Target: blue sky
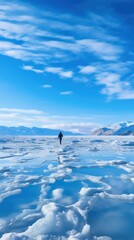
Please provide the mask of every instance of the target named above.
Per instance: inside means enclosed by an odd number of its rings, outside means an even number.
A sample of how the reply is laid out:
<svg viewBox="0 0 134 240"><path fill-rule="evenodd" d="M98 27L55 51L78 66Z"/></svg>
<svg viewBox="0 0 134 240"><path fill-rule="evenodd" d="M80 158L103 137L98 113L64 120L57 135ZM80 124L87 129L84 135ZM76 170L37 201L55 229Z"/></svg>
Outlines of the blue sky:
<svg viewBox="0 0 134 240"><path fill-rule="evenodd" d="M0 125L15 126L23 125L29 127L33 126L65 129L77 132L88 132L96 127L114 123L120 121L130 120L134 121L133 109L134 99L134 48L133 44L134 40L133 30L134 22L134 4L132 0L63 0L31 0L8 1L0 0L0 97Z"/></svg>

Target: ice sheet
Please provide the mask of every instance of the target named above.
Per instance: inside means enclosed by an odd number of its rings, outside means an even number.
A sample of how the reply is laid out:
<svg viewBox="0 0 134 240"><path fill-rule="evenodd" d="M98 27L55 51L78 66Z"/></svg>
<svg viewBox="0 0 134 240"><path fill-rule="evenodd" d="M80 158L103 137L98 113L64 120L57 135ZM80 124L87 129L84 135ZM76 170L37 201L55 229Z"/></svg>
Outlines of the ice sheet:
<svg viewBox="0 0 134 240"><path fill-rule="evenodd" d="M57 138L53 137L6 137L0 139L0 189L1 193L0 200L0 239L5 240L16 240L21 239L26 240L30 239L37 240L65 239L72 240L111 240L111 232L109 226L109 231L101 230L98 236L98 231L89 216L103 199L109 201L119 201L122 207L127 203L127 209L131 209L131 205L134 201L134 193L133 189L134 179L134 165L133 161L134 153L134 137L68 137L64 136L62 147L58 145ZM120 234L117 230L117 235L119 238ZM126 240L126 236L120 240Z"/></svg>

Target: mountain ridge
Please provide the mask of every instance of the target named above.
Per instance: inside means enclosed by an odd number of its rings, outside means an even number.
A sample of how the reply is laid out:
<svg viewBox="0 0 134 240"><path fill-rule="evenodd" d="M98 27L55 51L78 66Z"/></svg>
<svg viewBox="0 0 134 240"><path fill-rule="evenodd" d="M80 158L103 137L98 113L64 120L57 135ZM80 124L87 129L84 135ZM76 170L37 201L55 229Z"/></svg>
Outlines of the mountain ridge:
<svg viewBox="0 0 134 240"><path fill-rule="evenodd" d="M126 135L124 136L130 135L134 135L134 122L130 121L123 121L125 122L121 122L110 125L108 125L104 127L98 129L94 131L92 135L107 135L105 136L114 135Z"/></svg>
<svg viewBox="0 0 134 240"><path fill-rule="evenodd" d="M54 135L58 135L59 131L62 131L63 135L65 134L66 135L82 135L80 134L74 133L70 131L66 131L59 129L53 129L45 128L33 127L29 128L31 127L20 126L16 127L14 126L10 127L4 126L0 126L0 135L4 135L4 136L6 135L17 136L21 135L19 136L26 136L37 135L41 136L46 135L50 136Z"/></svg>

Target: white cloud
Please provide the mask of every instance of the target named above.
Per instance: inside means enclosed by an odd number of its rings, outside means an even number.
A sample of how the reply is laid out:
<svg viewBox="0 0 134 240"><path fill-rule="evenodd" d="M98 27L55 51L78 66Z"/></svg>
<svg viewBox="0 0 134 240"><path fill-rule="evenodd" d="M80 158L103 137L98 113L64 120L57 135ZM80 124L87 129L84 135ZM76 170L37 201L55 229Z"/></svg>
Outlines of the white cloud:
<svg viewBox="0 0 134 240"><path fill-rule="evenodd" d="M82 66L78 67L80 68L80 73L87 74L91 74L96 72L97 68L95 66L91 66L89 65L87 66Z"/></svg>
<svg viewBox="0 0 134 240"><path fill-rule="evenodd" d="M32 109L21 109L7 108L0 108L0 112L14 113L18 113L31 114L36 114L34 115L38 114L36 115L41 114L44 112L38 110Z"/></svg>
<svg viewBox="0 0 134 240"><path fill-rule="evenodd" d="M98 84L104 86L104 87L101 91L102 93L107 95L111 97L115 95L116 98L119 99L134 99L134 92L131 88L130 83L127 81L122 81L120 75L116 73L106 72L102 72L104 73L100 73L96 74L97 85Z"/></svg>
<svg viewBox="0 0 134 240"><path fill-rule="evenodd" d="M50 12L46 12L42 10L36 11L36 8L31 5L27 5L14 3L9 1L2 1L0 4L1 15L3 20L1 20L0 25L0 36L6 39L5 44L3 42L0 52L5 55L25 61L30 60L35 63L40 62L44 63L46 59L52 62L60 57L64 61L69 58L74 59L74 54L77 58L77 55L82 53L89 54L89 51L93 53L98 57L102 59L109 60L114 60L118 58L122 52L122 48L113 44L106 42L100 41L98 36L94 34L95 31L94 27L89 26L89 21L91 26L92 25L96 24L98 17L100 20L98 26L101 20L102 24L105 22L103 18L96 15L95 14L84 20L78 17L74 19L72 15L60 14L57 16ZM60 76L67 77L72 77L72 70L67 72L62 72ZM5 45L8 39L12 45L14 40L17 40L18 43L13 46L6 46L6 52L5 49ZM66 29L68 31L68 35L64 35L61 31ZM84 37L78 40L82 30ZM104 33L103 29L99 29L99 33L100 31ZM110 38L114 37L113 35L108 37ZM106 37L107 33L106 31L105 35ZM18 44L20 47L18 50ZM9 20L12 19L12 22ZM81 25L78 23L81 22ZM56 40L52 40L55 38Z"/></svg>
<svg viewBox="0 0 134 240"><path fill-rule="evenodd" d="M36 126L41 126L41 124L44 124L43 118L46 116L44 112L38 110L32 109L20 109L4 108L0 108L0 125L7 126L29 126L27 127Z"/></svg>
<svg viewBox="0 0 134 240"><path fill-rule="evenodd" d="M64 71L63 68L59 67L47 67L46 66L45 71L50 73L57 74L61 77L67 78L71 78L73 76L73 72L71 71Z"/></svg>
<svg viewBox="0 0 134 240"><path fill-rule="evenodd" d="M104 73L100 73L96 75L96 78L98 82L98 84L104 84L108 86L110 86L110 85L119 81L120 81L120 75L115 73L107 72L102 72Z"/></svg>
<svg viewBox="0 0 134 240"><path fill-rule="evenodd" d="M46 88L52 88L52 85L46 84L45 84L41 87Z"/></svg>
<svg viewBox="0 0 134 240"><path fill-rule="evenodd" d="M96 76L97 82L99 85L103 85L105 86L101 92L104 94L111 96L114 94L116 94L120 93L123 89L123 84L120 80L120 75L115 73L104 72L104 73L97 74Z"/></svg>
<svg viewBox="0 0 134 240"><path fill-rule="evenodd" d="M113 63L114 62L107 64L105 65L107 66L103 66L109 71L112 71L118 73L122 75L127 73L128 71L129 73L129 68L131 67L132 63L128 62L129 61L121 62L117 61L119 62ZM102 69L103 71L103 67L102 65Z"/></svg>
<svg viewBox="0 0 134 240"><path fill-rule="evenodd" d="M116 19L110 15L106 14L102 16L90 12L87 18L83 19L76 17L74 21L74 15L68 14L62 14L56 15L52 12L48 12L43 10L35 11L37 10L33 5L27 4L19 4L15 1L0 1L0 13L1 17L0 26L0 34L2 41L0 41L0 54L24 61L23 70L32 71L36 73L50 73L55 74L61 78L73 78L74 81L78 81L86 83L90 81L87 79L88 74L95 74L96 81L102 88L101 93L109 96L113 96L119 99L133 99L133 90L129 83L129 80L124 80L124 74L128 73L132 68L132 63L128 62L120 62L119 60L126 47L122 43L118 33L118 28L121 28L121 23ZM94 55L95 62L90 65L80 66L80 71L75 74L73 65L68 69L64 68L64 62L72 62L81 59L81 56L85 56L86 60L92 58L91 54ZM65 35L63 30L67 30L69 34ZM105 60L103 62L98 62L98 67L96 61ZM30 60L33 63L25 63ZM43 67L46 66L56 66L54 67ZM61 67L59 67L59 62L61 62Z"/></svg>
<svg viewBox="0 0 134 240"><path fill-rule="evenodd" d="M35 53L31 51L29 51L31 50L18 44L13 43L8 41L0 41L0 53L4 55L12 57L16 59L20 59L24 61L31 60L33 58L35 58L37 62L37 58L39 60L40 60L39 56Z"/></svg>
<svg viewBox="0 0 134 240"><path fill-rule="evenodd" d="M23 24L19 23L19 24L14 23L5 21L1 21L0 24L1 34L2 32L2 31L8 34L7 37L8 39L8 35L10 39L12 35L13 40L14 39L18 39L26 33L26 29L28 29L29 33L34 31L35 29L35 27L30 24Z"/></svg>
<svg viewBox="0 0 134 240"><path fill-rule="evenodd" d="M4 108L0 108L0 126L21 126L34 127L32 126L54 129L60 129L68 131L72 131L74 132L81 133L90 134L92 130L96 129L99 125L94 123L90 123L91 117L68 116L52 116L48 115L42 111L37 110L33 109L18 109Z"/></svg>
<svg viewBox="0 0 134 240"><path fill-rule="evenodd" d="M32 109L20 109L4 108L0 108L0 125L7 126L26 126L30 127L35 126L41 126L41 124L44 124L43 118L46 116L44 112L38 110Z"/></svg>
<svg viewBox="0 0 134 240"><path fill-rule="evenodd" d="M38 73L43 73L45 71L42 70L33 68L33 66L26 66L26 65L22 67L24 69L22 70L32 71Z"/></svg>
<svg viewBox="0 0 134 240"><path fill-rule="evenodd" d="M54 199L58 199L62 198L62 197L64 190L65 189L59 188L61 189L56 189L52 191L52 196L53 194Z"/></svg>
<svg viewBox="0 0 134 240"><path fill-rule="evenodd" d="M122 52L123 52L123 49L120 47L110 43L100 41L93 39L81 39L83 40L78 40L77 43L81 46L79 47L83 48L83 51L87 51L92 52L99 57L104 60L110 61L113 60L117 60Z"/></svg>
<svg viewBox="0 0 134 240"><path fill-rule="evenodd" d="M46 67L45 70L47 72L59 74L61 71L62 73L62 68L60 67Z"/></svg>
<svg viewBox="0 0 134 240"><path fill-rule="evenodd" d="M34 57L30 52L22 50L16 49L12 49L10 50L2 51L3 55L4 55L15 58L16 59L23 59L23 61L27 61L31 59L31 57Z"/></svg>
<svg viewBox="0 0 134 240"><path fill-rule="evenodd" d="M15 11L24 11L28 9L26 7L16 3L12 3L12 5L8 0L7 2L3 1L1 1L0 4L0 10L4 10L5 12L5 10L10 12Z"/></svg>
<svg viewBox="0 0 134 240"><path fill-rule="evenodd" d="M99 125L94 123L89 123L91 122L87 123L83 122L77 123L71 122L73 123L60 123L47 124L47 127L53 129L61 129L66 131L70 131L76 133L90 134L93 133L91 132L100 127Z"/></svg>
<svg viewBox="0 0 134 240"><path fill-rule="evenodd" d="M65 92L60 92L61 95L70 95L74 93L71 91L63 91Z"/></svg>
<svg viewBox="0 0 134 240"><path fill-rule="evenodd" d="M0 50L4 50L2 51L11 49L15 50L16 49L22 50L23 49L22 46L21 46L18 44L13 43L8 41L0 41Z"/></svg>
<svg viewBox="0 0 134 240"><path fill-rule="evenodd" d="M60 74L61 77L70 78L72 78L73 74L73 72L71 71L62 71Z"/></svg>
<svg viewBox="0 0 134 240"><path fill-rule="evenodd" d="M64 41L47 41L43 43L45 44L43 45L47 45L45 46L52 48L56 48L63 51L65 50L67 52L72 52L77 53L77 54L81 52L82 49L81 49L80 45L76 42L75 41L71 43L66 41L62 42Z"/></svg>
<svg viewBox="0 0 134 240"><path fill-rule="evenodd" d="M127 100L134 99L134 90L124 90L124 91L119 93L118 95L118 99L124 100L122 99Z"/></svg>

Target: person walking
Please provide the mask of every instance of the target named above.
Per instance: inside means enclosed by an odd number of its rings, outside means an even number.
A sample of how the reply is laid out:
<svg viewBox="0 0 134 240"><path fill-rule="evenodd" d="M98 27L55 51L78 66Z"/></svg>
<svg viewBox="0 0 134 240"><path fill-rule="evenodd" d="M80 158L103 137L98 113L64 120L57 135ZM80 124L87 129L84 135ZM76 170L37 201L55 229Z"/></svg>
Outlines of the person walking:
<svg viewBox="0 0 134 240"><path fill-rule="evenodd" d="M60 144L61 146L63 136L62 132L59 132L58 137Z"/></svg>

